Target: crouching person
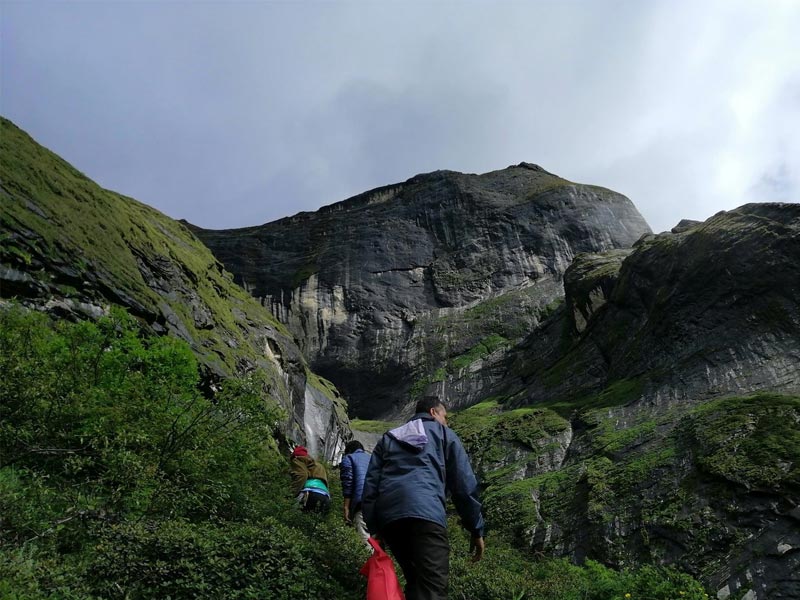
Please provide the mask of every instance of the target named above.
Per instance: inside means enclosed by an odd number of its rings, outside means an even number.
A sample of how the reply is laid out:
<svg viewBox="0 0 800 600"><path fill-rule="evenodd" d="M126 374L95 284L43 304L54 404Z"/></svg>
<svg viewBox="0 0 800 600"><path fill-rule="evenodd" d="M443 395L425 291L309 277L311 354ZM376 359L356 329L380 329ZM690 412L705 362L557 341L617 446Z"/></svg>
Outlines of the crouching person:
<svg viewBox="0 0 800 600"><path fill-rule="evenodd" d="M292 483L292 491L303 511L326 513L330 510L331 501L328 486L328 477L325 468L312 457L308 453L307 449L302 446L296 446L292 452L290 462L290 472Z"/></svg>

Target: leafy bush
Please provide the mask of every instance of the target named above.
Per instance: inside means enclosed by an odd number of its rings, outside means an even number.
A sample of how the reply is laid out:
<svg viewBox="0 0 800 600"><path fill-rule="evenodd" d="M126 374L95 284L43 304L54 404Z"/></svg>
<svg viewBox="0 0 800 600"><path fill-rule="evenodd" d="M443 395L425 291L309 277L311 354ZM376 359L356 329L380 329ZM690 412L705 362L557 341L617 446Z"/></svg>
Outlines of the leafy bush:
<svg viewBox="0 0 800 600"><path fill-rule="evenodd" d="M98 597L82 576L86 567L86 554L66 554L55 552L48 546L37 541L18 548L0 546L0 598L7 600L93 600Z"/></svg>
<svg viewBox="0 0 800 600"><path fill-rule="evenodd" d="M120 311L96 323L49 325L42 316L15 310L2 311L0 383L5 392L1 410L0 468L29 473L29 481L47 475L49 489L57 489L63 509L98 511L118 517L158 513L199 516L239 516L253 490L253 478L266 453L274 448L272 430L280 414L274 402L262 396L258 374L229 382L211 399L200 393L197 363L187 345L171 338L141 338L132 319ZM18 536L30 523L4 523Z"/></svg>
<svg viewBox="0 0 800 600"><path fill-rule="evenodd" d="M94 578L103 582L103 595L114 596L122 589L129 598L153 598L160 597L183 598L351 598L351 592L319 566L313 540L297 529L284 525L271 517L256 523L222 523L208 522L196 524L175 520L157 523L132 523L106 529L97 548L98 558L90 569Z"/></svg>
<svg viewBox="0 0 800 600"><path fill-rule="evenodd" d="M142 338L133 319L119 310L95 323L57 323L17 307L0 309L0 472L0 578L3 597L133 597L214 598L345 597L364 587L357 572L365 553L354 532L299 513L289 497L286 460L278 454L273 429L283 417L275 402L264 395L260 373L227 382L209 399L200 390L197 364L188 345L171 338Z"/></svg>
<svg viewBox="0 0 800 600"><path fill-rule="evenodd" d="M468 540L466 534L452 523L450 529L452 550L450 596L456 600L695 600L704 600L708 597L700 584L689 576L670 569L647 566L630 570L616 571L590 560L582 567L571 564L567 560L532 556L514 548L501 536L490 535L487 540L487 550L482 561L473 564L468 554Z"/></svg>

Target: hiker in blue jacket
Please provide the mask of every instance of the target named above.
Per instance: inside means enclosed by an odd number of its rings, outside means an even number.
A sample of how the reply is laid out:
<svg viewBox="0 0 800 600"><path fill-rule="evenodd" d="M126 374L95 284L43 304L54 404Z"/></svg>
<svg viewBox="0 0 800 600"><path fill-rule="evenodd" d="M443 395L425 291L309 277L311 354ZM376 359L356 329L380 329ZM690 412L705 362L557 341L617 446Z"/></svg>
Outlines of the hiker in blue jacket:
<svg viewBox="0 0 800 600"><path fill-rule="evenodd" d="M449 568L449 545L446 525L446 494L450 494L463 525L471 534L471 549L474 553L473 560L480 560L484 551L484 525L476 479L458 435L446 425L446 407L437 397L428 397L417 403L416 413L408 423L384 434L374 449L365 480L362 508L368 530L386 542L403 570L407 583L405 592L407 600L423 600L446 599Z"/></svg>
<svg viewBox="0 0 800 600"><path fill-rule="evenodd" d="M347 524L352 525L366 542L370 535L363 518L362 507L362 499L364 484L371 456L365 452L362 443L357 440L351 440L345 447L345 453L340 466L340 476L344 501L344 519Z"/></svg>

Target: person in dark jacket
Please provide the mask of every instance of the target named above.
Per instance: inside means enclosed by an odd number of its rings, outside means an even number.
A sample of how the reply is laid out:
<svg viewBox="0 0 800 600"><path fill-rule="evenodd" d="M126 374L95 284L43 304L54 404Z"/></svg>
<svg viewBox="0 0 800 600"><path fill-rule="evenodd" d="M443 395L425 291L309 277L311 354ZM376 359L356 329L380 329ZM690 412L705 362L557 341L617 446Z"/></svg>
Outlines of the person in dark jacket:
<svg viewBox="0 0 800 600"><path fill-rule="evenodd" d="M362 443L354 439L345 446L345 453L340 466L340 476L344 501L344 518L346 523L352 525L366 542L370 535L363 518L362 507L362 499L364 483L370 461L370 455L365 452Z"/></svg>
<svg viewBox="0 0 800 600"><path fill-rule="evenodd" d="M368 530L386 542L403 570L407 583L405 592L407 600L423 600L446 599L449 568L449 547L446 518L446 495L450 494L463 525L471 534L471 549L474 553L473 560L480 560L484 551L484 523L476 479L460 439L446 424L446 408L437 397L422 399L416 406L416 413L408 423L385 433L373 451L364 486L362 508Z"/></svg>
<svg viewBox="0 0 800 600"><path fill-rule="evenodd" d="M325 513L329 511L331 502L326 468L307 453L307 449L302 446L296 446L292 452L290 460L290 472L292 483L291 489L293 494L304 511L316 511Z"/></svg>

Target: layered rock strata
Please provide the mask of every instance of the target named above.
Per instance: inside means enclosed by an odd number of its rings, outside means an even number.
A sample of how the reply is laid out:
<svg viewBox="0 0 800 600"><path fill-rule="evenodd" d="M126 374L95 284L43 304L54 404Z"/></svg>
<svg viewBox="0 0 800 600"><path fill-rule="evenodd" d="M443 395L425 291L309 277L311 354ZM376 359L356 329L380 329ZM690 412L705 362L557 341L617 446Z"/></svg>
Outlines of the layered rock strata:
<svg viewBox="0 0 800 600"><path fill-rule="evenodd" d="M686 223L669 233L643 237L630 252L579 255L565 274L565 304L524 343L509 352L502 381L489 391L508 409L521 407L552 411L569 420L573 434L562 464L547 472L519 478L514 485L488 485L489 505L513 507L518 538L536 551L596 559L619 566L644 563L675 564L701 578L722 597L795 598L800 592L800 539L797 526L800 515L800 221L800 204L751 204L717 215L702 223ZM552 432L541 439L557 444ZM527 453L535 455L536 445L528 445Z"/></svg>
<svg viewBox="0 0 800 600"><path fill-rule="evenodd" d="M192 229L242 285L260 300L293 332L314 368L342 389L354 413L363 418L400 416L423 393L437 393L457 406L467 406L481 398L492 376L471 377L478 369L487 375L503 352L536 328L563 296L561 278L576 254L628 247L650 230L629 199L605 189L571 183L532 164L524 164L479 176L441 171L415 177L403 183L377 189L311 213L303 213L258 227L220 231Z"/></svg>

